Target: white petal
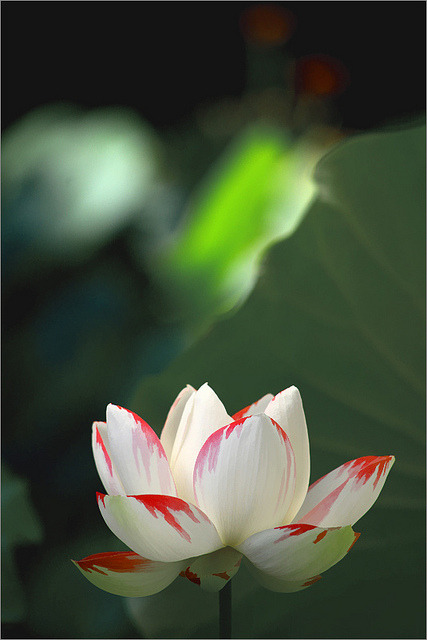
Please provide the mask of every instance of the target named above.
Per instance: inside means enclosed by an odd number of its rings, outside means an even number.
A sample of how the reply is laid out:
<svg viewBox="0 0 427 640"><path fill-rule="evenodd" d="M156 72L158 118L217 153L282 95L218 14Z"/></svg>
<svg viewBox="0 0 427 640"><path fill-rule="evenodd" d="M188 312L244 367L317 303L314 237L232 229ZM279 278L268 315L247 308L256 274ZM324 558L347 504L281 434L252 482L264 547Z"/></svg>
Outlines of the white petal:
<svg viewBox="0 0 427 640"><path fill-rule="evenodd" d="M257 577L264 586L275 591L297 591L315 582L319 575L341 560L353 545L359 534L355 534L351 527L335 528L329 529L299 524L292 524L263 531L255 534L238 546L238 550L242 552L253 564L256 570Z"/></svg>
<svg viewBox="0 0 427 640"><path fill-rule="evenodd" d="M95 554L78 561L72 561L85 577L94 585L112 594L130 597L142 597L157 593L169 585L183 569L185 561L167 563L149 560L133 552L111 552Z"/></svg>
<svg viewBox="0 0 427 640"><path fill-rule="evenodd" d="M110 446L108 440L107 427L105 422L94 422L92 428L92 443L93 453L97 470L106 491L111 495L125 495L125 491L116 469L111 459Z"/></svg>
<svg viewBox="0 0 427 640"><path fill-rule="evenodd" d="M173 447L176 435L184 409L187 402L195 392L195 389L188 384L178 395L171 407L167 416L160 438L160 440L164 448L166 454L170 462Z"/></svg>
<svg viewBox="0 0 427 640"><path fill-rule="evenodd" d="M225 547L209 554L200 556L194 560L190 560L186 561L186 566L180 575L186 578L195 584L200 585L202 589L213 592L221 590L225 585L237 572L241 563L242 554L230 547Z"/></svg>
<svg viewBox="0 0 427 640"><path fill-rule="evenodd" d="M194 487L197 503L209 516L214 523L225 545L235 546L254 532L277 525L283 521L293 497L295 478L295 469L294 456L289 440L281 428L272 420L263 414L259 414L242 419L220 429L210 436L199 453L194 470Z"/></svg>
<svg viewBox="0 0 427 640"><path fill-rule="evenodd" d="M172 562L208 553L222 547L222 543L213 524L205 514L196 507L178 498L163 495L115 496L98 494L98 503L102 516L113 533L135 552L147 558L164 562Z"/></svg>
<svg viewBox="0 0 427 640"><path fill-rule="evenodd" d="M286 433L291 443L295 456L296 473L295 490L294 498L289 510L287 517L287 522L291 522L295 516L302 504L306 495L309 483L310 469L310 458L308 434L304 411L300 394L298 390L295 386L291 386L275 396L266 408L265 413L276 421Z"/></svg>
<svg viewBox="0 0 427 640"><path fill-rule="evenodd" d="M204 384L191 397L186 404L177 433L172 453L171 466L179 495L190 502L194 502L193 483L193 469L198 454L202 446L209 436L219 428L232 422L232 418L227 413L224 406L215 393L208 385Z"/></svg>
<svg viewBox="0 0 427 640"><path fill-rule="evenodd" d="M294 521L326 527L352 525L366 513L377 499L385 482L387 476L394 462L394 456L368 456L347 462L315 482L310 487L303 504Z"/></svg>
<svg viewBox="0 0 427 640"><path fill-rule="evenodd" d="M265 412L265 410L273 398L274 397L270 392L258 400L250 405L242 409L233 415L233 420L238 420L244 417L261 413Z"/></svg>
<svg viewBox="0 0 427 640"><path fill-rule="evenodd" d="M127 495L154 494L177 495L172 475L166 455L158 437L148 424L132 412L117 406L109 404L107 408L107 427L111 458Z"/></svg>

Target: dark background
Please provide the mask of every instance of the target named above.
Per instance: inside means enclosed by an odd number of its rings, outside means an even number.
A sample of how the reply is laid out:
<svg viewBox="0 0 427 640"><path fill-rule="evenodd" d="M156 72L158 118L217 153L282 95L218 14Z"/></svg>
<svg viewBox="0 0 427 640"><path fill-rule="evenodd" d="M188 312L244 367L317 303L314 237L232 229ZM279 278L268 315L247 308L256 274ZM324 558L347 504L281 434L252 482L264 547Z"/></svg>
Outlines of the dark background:
<svg viewBox="0 0 427 640"><path fill-rule="evenodd" d="M245 78L245 48L239 25L239 17L245 8L256 3L238 2L3 2L3 128L33 108L51 101L68 100L89 107L108 105L125 105L133 107L157 127L170 127L189 117L195 105L222 95L239 95L243 90ZM336 103L345 128L365 129L377 126L391 118L400 118L423 110L425 101L425 2L289 2L277 3L292 11L296 18L296 29L287 46L293 56L322 53L338 57L350 71L351 84Z"/></svg>

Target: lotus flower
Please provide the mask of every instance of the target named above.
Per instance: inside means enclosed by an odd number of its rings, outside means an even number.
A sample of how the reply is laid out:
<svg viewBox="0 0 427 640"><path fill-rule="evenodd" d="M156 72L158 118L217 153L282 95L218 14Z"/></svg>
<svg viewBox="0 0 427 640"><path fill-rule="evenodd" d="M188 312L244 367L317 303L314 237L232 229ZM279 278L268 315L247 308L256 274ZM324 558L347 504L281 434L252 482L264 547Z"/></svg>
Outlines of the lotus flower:
<svg viewBox="0 0 427 640"><path fill-rule="evenodd" d="M310 461L307 428L300 394L297 388L291 387L274 396L268 394L231 417L213 390L206 384L197 390L189 386L182 390L169 411L160 440L147 423L132 412L112 404L108 405L106 422L95 422L93 426L93 449L96 466L107 493L97 494L100 511L109 528L132 551L99 553L74 563L91 583L111 593L126 596L146 596L159 592L180 575L211 591L220 590L236 573L244 556L262 585L274 591L293 592L308 587L319 579L321 574L344 557L360 535L351 529L377 499L394 460L393 456L367 456L347 462L309 486Z"/></svg>

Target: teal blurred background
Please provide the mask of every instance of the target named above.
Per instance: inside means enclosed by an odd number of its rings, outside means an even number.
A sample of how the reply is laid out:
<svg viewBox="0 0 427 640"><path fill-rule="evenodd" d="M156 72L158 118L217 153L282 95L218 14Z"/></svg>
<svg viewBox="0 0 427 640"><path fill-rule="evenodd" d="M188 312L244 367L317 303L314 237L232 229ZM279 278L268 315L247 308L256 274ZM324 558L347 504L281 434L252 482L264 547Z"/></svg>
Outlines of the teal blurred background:
<svg viewBox="0 0 427 640"><path fill-rule="evenodd" d="M78 574L69 559L124 548L105 527L93 498L100 487L90 447L91 421L103 419L108 401L139 411L158 433L174 396L187 382L197 386L208 380L231 414L267 392L298 384L305 404L312 447L312 481L354 456L395 453L397 461L379 502L355 528L364 534L351 554L316 586L296 595L273 594L255 587L242 567L234 582L234 637L355 638L419 638L425 634L425 128L425 7L420 3L243 3L3 3L2 269L3 327L2 514L2 621L4 638L216 637L216 598L179 579L157 597L125 600L95 589Z"/></svg>

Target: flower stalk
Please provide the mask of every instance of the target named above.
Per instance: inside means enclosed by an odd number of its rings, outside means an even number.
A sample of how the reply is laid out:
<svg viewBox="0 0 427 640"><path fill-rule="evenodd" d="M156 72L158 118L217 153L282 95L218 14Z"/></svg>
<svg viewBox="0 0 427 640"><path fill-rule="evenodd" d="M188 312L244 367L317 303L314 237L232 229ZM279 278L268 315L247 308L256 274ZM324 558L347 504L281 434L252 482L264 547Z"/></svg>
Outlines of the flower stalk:
<svg viewBox="0 0 427 640"><path fill-rule="evenodd" d="M219 639L231 639L232 623L232 611L231 588L232 581L230 580L219 592Z"/></svg>

